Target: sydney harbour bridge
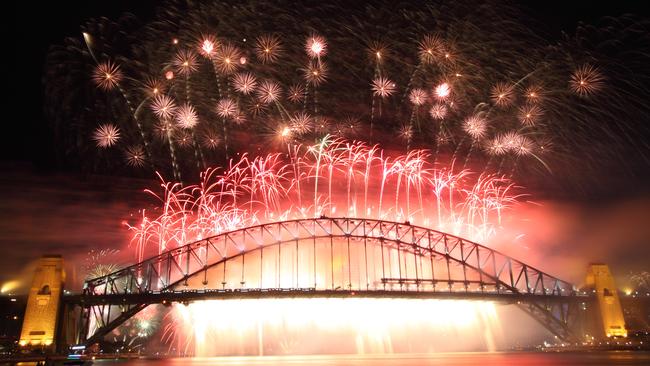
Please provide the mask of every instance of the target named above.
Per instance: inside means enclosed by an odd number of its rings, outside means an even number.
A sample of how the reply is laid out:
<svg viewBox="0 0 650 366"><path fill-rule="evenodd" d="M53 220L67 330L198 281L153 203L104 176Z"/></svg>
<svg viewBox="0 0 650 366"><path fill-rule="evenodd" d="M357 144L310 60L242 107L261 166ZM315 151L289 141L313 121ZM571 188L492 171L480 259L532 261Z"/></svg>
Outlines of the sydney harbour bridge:
<svg viewBox="0 0 650 366"><path fill-rule="evenodd" d="M32 287L21 338L21 345L44 344L61 349L67 344L96 344L117 327L151 304L186 303L211 299L310 298L389 298L477 300L516 305L562 342L579 342L586 313L599 304L601 329L609 336L626 336L625 324L611 274L593 265L587 281L594 290L578 291L575 286L497 251L457 236L411 224L363 218L333 218L322 216L318 218L289 220L262 224L219 234L162 252L158 255L101 277L85 281L82 293L60 296L62 307L46 298L61 288L44 267L38 270ZM43 317L44 308L52 309L49 320ZM29 316L36 303L43 306Z"/></svg>
<svg viewBox="0 0 650 366"><path fill-rule="evenodd" d="M91 345L150 304L214 299L247 298L309 297L423 298L485 300L516 304L561 340L577 340L571 325L581 314L580 308L593 298L577 291L573 285L492 249L450 234L404 223L367 219L321 217L268 223L232 231L187 244L104 276L87 281L82 294L64 298L65 304L80 306L82 317L75 322L75 341Z"/></svg>

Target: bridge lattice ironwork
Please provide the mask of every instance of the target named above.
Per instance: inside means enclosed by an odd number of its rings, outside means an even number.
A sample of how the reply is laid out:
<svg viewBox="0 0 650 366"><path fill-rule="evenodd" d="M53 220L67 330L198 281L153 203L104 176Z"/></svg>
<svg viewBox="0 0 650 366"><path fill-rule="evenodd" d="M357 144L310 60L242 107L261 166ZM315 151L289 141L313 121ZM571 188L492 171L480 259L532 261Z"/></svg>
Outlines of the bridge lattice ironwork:
<svg viewBox="0 0 650 366"><path fill-rule="evenodd" d="M321 218L290 220L252 226L206 238L169 250L154 257L104 276L87 281L79 301L85 310L81 337L89 344L96 342L113 329L151 303L179 299L243 297L252 295L256 297L299 296L376 296L487 299L515 302L559 338L568 340L572 339L569 323L580 296L571 284L489 248L450 234L409 224L370 219L321 217Z"/></svg>

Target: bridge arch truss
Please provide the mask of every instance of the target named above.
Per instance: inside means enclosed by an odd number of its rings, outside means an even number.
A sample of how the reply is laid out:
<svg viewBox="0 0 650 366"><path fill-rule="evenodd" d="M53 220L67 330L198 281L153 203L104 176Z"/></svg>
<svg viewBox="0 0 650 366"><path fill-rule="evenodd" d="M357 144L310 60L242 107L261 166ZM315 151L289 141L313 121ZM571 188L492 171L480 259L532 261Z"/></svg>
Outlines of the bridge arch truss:
<svg viewBox="0 0 650 366"><path fill-rule="evenodd" d="M365 296L481 298L498 299L515 302L559 338L569 340L573 338L569 325L575 306L581 299L571 284L489 248L450 234L409 224L369 219L320 217L322 218L289 220L248 227L199 240L171 250L115 272L86 282L80 304L86 309L80 337L92 344L151 303L200 290L202 298L250 294L274 296L285 294L291 296L300 293L310 296Z"/></svg>

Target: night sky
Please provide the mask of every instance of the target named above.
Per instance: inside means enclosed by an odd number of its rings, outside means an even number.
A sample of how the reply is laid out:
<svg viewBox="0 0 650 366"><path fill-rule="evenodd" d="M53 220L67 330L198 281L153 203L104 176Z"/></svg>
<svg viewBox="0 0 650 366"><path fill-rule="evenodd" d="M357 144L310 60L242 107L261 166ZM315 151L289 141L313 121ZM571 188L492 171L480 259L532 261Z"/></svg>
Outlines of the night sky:
<svg viewBox="0 0 650 366"><path fill-rule="evenodd" d="M0 284L24 272L25 266L39 256L48 253L63 253L67 260L79 262L90 248L121 247L129 240L129 234L122 223L134 212L150 203L140 189L151 185L145 180L111 174L95 175L82 171L74 164L60 164L56 158L57 146L43 112L43 96L42 73L45 56L50 45L60 43L66 36L80 36L80 26L90 18L102 16L114 19L124 12L131 12L144 22L153 17L156 1L66 1L37 3L21 2L5 14L5 41L10 49L3 57L5 104L4 109L0 183L0 246L2 253L0 260ZM650 187L650 167L647 161L632 155L624 158L632 163L624 176L603 172L601 179L607 183L583 195L573 192L557 193L565 199L561 202L551 200L538 210L527 215L544 218L551 226L531 250L531 264L554 263L550 271L573 281L580 281L585 263L589 261L611 262L618 276L623 277L631 270L650 270L646 259L650 257ZM630 13L643 17L649 17L642 1L595 2L591 1L538 1L524 6L524 10L532 20L530 26L547 36L549 44L575 29L579 22L596 23L603 17ZM650 124L650 116L645 116L636 123ZM648 141L650 137L642 134L635 138ZM528 256L525 250L514 256Z"/></svg>

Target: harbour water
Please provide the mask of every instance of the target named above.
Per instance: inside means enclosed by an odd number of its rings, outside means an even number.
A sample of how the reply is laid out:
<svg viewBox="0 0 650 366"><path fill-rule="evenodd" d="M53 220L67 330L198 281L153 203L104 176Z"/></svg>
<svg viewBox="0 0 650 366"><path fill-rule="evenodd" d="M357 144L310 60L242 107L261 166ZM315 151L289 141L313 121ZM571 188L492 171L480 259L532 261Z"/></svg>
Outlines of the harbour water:
<svg viewBox="0 0 650 366"><path fill-rule="evenodd" d="M225 365L237 366L242 365L249 365L270 366L274 365L309 366L406 366L429 365L464 366L474 365L489 366L549 366L564 365L581 366L630 365L650 365L650 352L624 351L600 352L565 352L551 353L521 352L511 353L507 352L420 354L364 355L289 356L239 357L181 358L151 359L141 359L124 361L116 360L96 360L93 365L102 366L173 366L188 365L192 366Z"/></svg>

